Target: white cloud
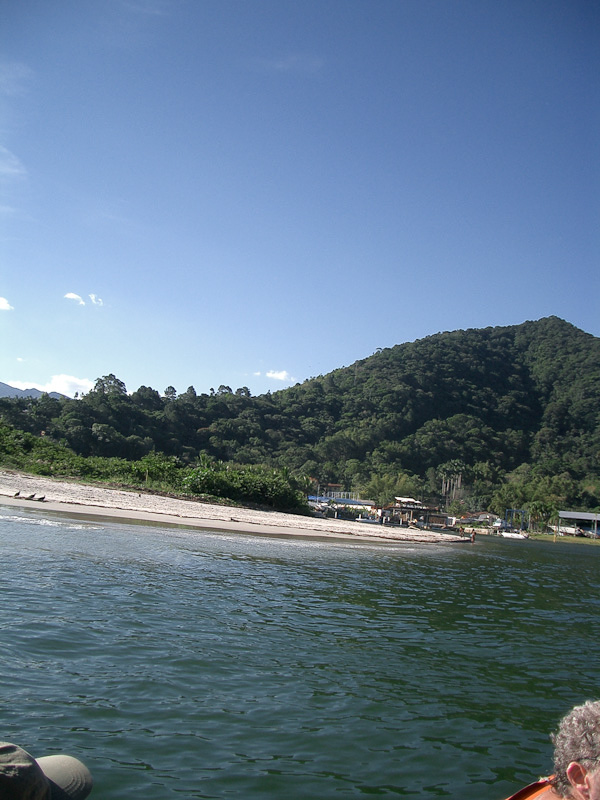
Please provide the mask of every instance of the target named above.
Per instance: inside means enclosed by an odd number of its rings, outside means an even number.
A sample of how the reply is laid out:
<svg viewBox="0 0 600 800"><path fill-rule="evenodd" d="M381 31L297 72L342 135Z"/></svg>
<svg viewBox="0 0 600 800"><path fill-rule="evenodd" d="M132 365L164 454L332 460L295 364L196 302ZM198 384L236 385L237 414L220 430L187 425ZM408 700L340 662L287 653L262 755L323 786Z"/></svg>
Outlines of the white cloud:
<svg viewBox="0 0 600 800"><path fill-rule="evenodd" d="M85 302L80 295L70 292L69 292L64 295L65 300L66 299L72 300L76 301L79 305L85 305Z"/></svg>
<svg viewBox="0 0 600 800"><path fill-rule="evenodd" d="M0 311L8 311L13 310L13 308L5 297L0 297Z"/></svg>
<svg viewBox="0 0 600 800"><path fill-rule="evenodd" d="M47 391L54 391L71 396L78 392L88 392L94 388L94 382L86 378L79 378L64 374L60 374L51 377Z"/></svg>
<svg viewBox="0 0 600 800"><path fill-rule="evenodd" d="M80 295L72 292L69 292L63 296L65 299L72 300L76 302L80 305L86 305L86 303ZM97 295L91 292L88 296L91 301L93 305L103 306L103 300Z"/></svg>
<svg viewBox="0 0 600 800"><path fill-rule="evenodd" d="M269 370L271 371L267 371L266 376L271 379L287 382L293 382L295 379L291 377L289 373L285 370L278 371L274 370Z"/></svg>
<svg viewBox="0 0 600 800"><path fill-rule="evenodd" d="M94 386L94 382L88 379L61 374L52 376L49 382L45 384L41 384L33 382L28 382L9 380L6 382L11 386L21 389L26 389L35 388L43 392L57 392L71 397L77 392L89 392Z"/></svg>

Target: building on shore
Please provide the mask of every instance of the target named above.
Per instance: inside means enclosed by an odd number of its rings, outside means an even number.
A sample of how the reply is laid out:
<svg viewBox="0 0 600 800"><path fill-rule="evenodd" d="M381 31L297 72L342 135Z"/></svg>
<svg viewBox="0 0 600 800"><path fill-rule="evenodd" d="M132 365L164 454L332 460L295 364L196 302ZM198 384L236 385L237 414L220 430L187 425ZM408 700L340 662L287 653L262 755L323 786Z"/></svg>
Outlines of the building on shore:
<svg viewBox="0 0 600 800"><path fill-rule="evenodd" d="M600 513L596 512L588 512L558 511L559 526L549 526L560 534L587 536L591 538L599 538L598 523L600 520Z"/></svg>
<svg viewBox="0 0 600 800"><path fill-rule="evenodd" d="M438 508L426 506L420 501L410 497L395 497L394 503L384 507L383 511L389 524L395 524L428 528L444 528L448 527L449 522L447 514Z"/></svg>
<svg viewBox="0 0 600 800"><path fill-rule="evenodd" d="M437 508L426 506L421 501L408 497L395 497L393 503L381 507L373 500L360 498L356 493L346 492L336 485L322 486L323 491L308 497L309 504L314 511L325 516L333 516L337 518L356 519L363 522L376 522L382 524L408 527L435 528L448 528L451 524L446 513Z"/></svg>

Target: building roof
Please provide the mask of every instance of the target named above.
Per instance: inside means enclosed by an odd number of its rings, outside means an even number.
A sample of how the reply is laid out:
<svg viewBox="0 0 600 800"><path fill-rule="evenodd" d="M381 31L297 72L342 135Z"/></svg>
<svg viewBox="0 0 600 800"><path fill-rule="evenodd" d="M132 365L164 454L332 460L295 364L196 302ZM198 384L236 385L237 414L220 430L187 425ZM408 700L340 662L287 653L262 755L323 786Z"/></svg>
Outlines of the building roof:
<svg viewBox="0 0 600 800"><path fill-rule="evenodd" d="M338 498L334 498L326 496L318 496L312 495L307 497L309 501L328 503L332 503L336 505L347 506L355 505L358 506L371 507L376 505L375 501L367 499Z"/></svg>
<svg viewBox="0 0 600 800"><path fill-rule="evenodd" d="M590 521L600 521L600 513L581 512L567 511L559 511L559 517L563 519L579 520Z"/></svg>

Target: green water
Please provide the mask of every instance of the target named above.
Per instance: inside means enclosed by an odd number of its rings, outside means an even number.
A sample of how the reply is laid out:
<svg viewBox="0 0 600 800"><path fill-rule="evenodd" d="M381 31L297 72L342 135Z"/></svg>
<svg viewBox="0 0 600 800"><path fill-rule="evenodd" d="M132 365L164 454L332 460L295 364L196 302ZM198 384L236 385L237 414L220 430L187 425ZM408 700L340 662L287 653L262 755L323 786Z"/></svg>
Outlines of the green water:
<svg viewBox="0 0 600 800"><path fill-rule="evenodd" d="M572 704L600 695L597 676L600 648L598 547L482 538L473 544L386 547L281 540L115 524L94 524L0 508L1 593L0 706L2 737L40 755L65 750L85 760L97 782L91 798L145 798L336 798L361 795L393 795L404 797L502 798L551 768L548 733Z"/></svg>

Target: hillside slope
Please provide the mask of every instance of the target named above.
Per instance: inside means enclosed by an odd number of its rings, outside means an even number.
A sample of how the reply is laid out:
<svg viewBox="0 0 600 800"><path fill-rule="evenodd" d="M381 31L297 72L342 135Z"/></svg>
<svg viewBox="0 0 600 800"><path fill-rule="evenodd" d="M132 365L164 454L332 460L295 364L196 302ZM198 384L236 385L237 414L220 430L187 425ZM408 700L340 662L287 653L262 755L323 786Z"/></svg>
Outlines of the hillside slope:
<svg viewBox="0 0 600 800"><path fill-rule="evenodd" d="M509 470L526 461L551 460L555 470L570 469L583 473L597 469L600 446L600 421L598 405L600 394L600 340L555 317L520 325L443 333L386 349L356 363L277 394L274 398L288 424L288 440L296 444L295 467L304 446L313 448L318 462L339 464L351 460L368 461L372 467L392 466L421 473L453 458L470 465L484 460Z"/></svg>
<svg viewBox="0 0 600 800"><path fill-rule="evenodd" d="M224 461L271 464L326 481L350 484L368 480L371 476L402 471L424 476L450 462L459 462L464 468L495 475L532 463L545 474L569 473L576 481L599 474L600 434L600 340L555 316L514 326L453 331L385 349L355 363L273 394L252 397L244 387L235 391L222 385L217 392L197 395L192 386L178 397L173 390L163 397L151 387L141 387L130 395L114 375L99 379L94 390L79 400L25 399L0 399L0 419L15 427L65 442L78 453L136 459L155 449L191 462L201 454Z"/></svg>

